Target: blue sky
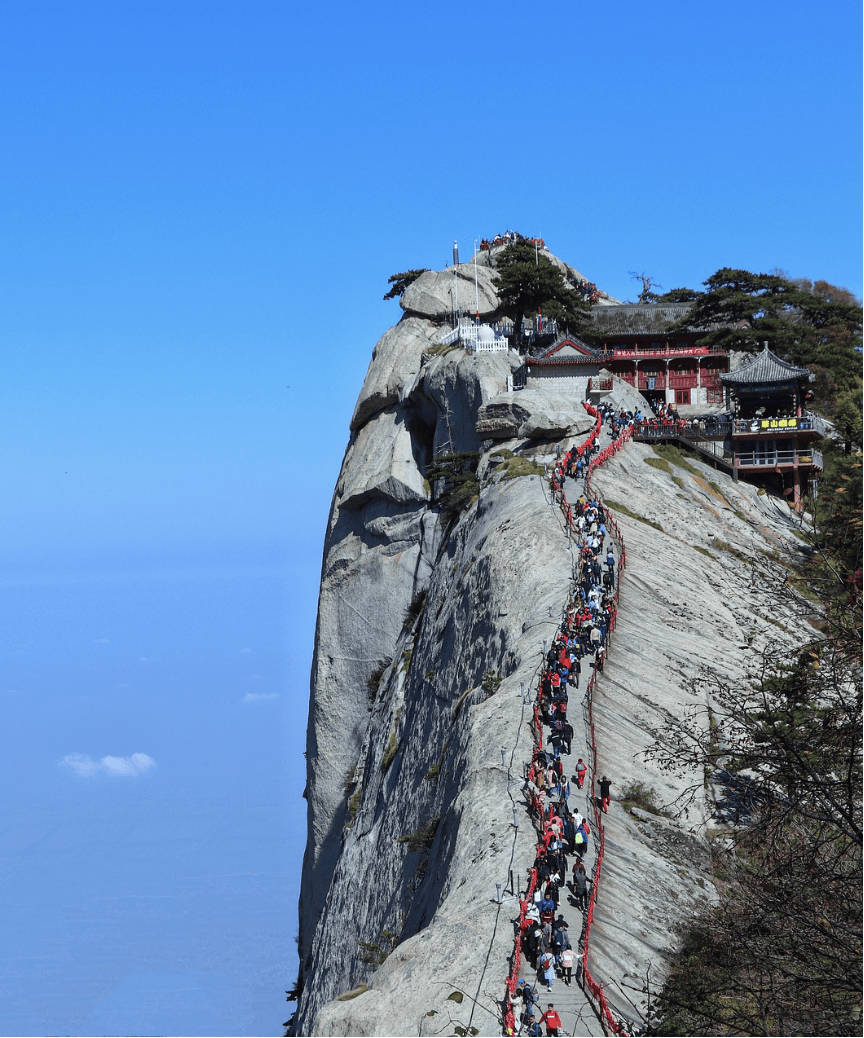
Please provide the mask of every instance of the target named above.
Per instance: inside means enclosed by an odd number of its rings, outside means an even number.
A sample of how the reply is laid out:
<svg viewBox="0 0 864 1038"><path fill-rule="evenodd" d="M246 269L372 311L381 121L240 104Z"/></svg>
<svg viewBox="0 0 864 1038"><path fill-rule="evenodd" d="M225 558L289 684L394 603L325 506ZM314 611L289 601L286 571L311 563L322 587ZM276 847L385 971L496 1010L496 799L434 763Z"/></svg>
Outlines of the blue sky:
<svg viewBox="0 0 864 1038"><path fill-rule="evenodd" d="M723 6L547 3L534 12L515 2L412 5L156 2L144 6L36 1L0 12L0 206L0 467L0 579L4 632L0 697L4 788L0 869L15 904L0 927L0 985L20 994L0 1024L2 1033L113 1033L133 1022L139 1033L278 1033L293 968L294 910L303 840L302 755L318 574L327 510L347 437L347 424L375 342L401 312L383 299L389 274L414 267L444 267L456 238L465 259L475 239L510 228L544 237L551 249L619 299L636 296L629 270L648 271L663 287L696 286L721 266L784 270L861 291L860 11L847 4L728 3ZM182 928L159 899L174 899L194 925ZM153 766L100 764L144 754Z"/></svg>

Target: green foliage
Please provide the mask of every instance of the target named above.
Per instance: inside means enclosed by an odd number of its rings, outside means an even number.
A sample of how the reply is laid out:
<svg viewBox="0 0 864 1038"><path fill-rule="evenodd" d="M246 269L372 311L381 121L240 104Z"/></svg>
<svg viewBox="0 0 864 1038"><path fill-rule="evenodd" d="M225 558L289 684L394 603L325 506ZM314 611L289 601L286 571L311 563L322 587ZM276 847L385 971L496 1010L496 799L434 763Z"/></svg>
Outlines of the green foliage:
<svg viewBox="0 0 864 1038"><path fill-rule="evenodd" d="M643 459L646 464L652 467L671 475L672 473L671 467L665 459L656 457L647 457Z"/></svg>
<svg viewBox="0 0 864 1038"><path fill-rule="evenodd" d="M424 590L417 593L414 597L409 607L403 622L403 627L407 630L411 630L424 611L427 596L427 592Z"/></svg>
<svg viewBox="0 0 864 1038"><path fill-rule="evenodd" d="M401 668L402 672L407 674L410 668L413 656L413 648L409 649L403 650Z"/></svg>
<svg viewBox="0 0 864 1038"><path fill-rule="evenodd" d="M862 379L849 380L847 387L838 391L835 398L835 404L832 417L838 432L843 437L845 453L850 454L854 447L859 447L862 441Z"/></svg>
<svg viewBox="0 0 864 1038"><path fill-rule="evenodd" d="M651 813L658 815L662 813L656 802L657 793L653 787L649 787L641 782L632 782L622 791L621 800L626 808L636 806Z"/></svg>
<svg viewBox="0 0 864 1038"><path fill-rule="evenodd" d="M582 298L581 293L570 287L561 271L544 255L535 256L534 246L525 242L517 242L503 250L497 261L498 273L493 279L502 308L514 318L516 337L520 337L522 320L526 313L535 314L539 308L545 317L555 318L561 327L577 332L587 324L590 307Z"/></svg>
<svg viewBox="0 0 864 1038"><path fill-rule="evenodd" d="M492 453L490 457L499 457L505 459L510 459L515 456L513 451L509 449L505 448L499 448Z"/></svg>
<svg viewBox="0 0 864 1038"><path fill-rule="evenodd" d="M693 549L699 552L713 561L716 561L716 556L714 555L708 550L702 546L694 545Z"/></svg>
<svg viewBox="0 0 864 1038"><path fill-rule="evenodd" d="M401 715L402 708L399 707L395 716L381 764L382 771L386 772L395 758L401 744L397 737Z"/></svg>
<svg viewBox="0 0 864 1038"><path fill-rule="evenodd" d="M836 607L861 596L862 500L862 454L845 454L839 444L833 441L823 441L824 474L819 486L819 499L810 504L816 525L808 538L815 551L810 563L805 566L805 576L811 586Z"/></svg>
<svg viewBox="0 0 864 1038"><path fill-rule="evenodd" d="M432 766L424 777L425 780L431 781L437 783L441 771L448 746L450 740L445 740L443 745L437 762Z"/></svg>
<svg viewBox="0 0 864 1038"><path fill-rule="evenodd" d="M379 662L366 680L366 684L369 701L374 703L377 697L384 674L392 662L391 658Z"/></svg>
<svg viewBox="0 0 864 1038"><path fill-rule="evenodd" d="M700 293L692 289L682 287L670 290L658 296L656 300L657 304L681 304L695 301L699 297Z"/></svg>
<svg viewBox="0 0 864 1038"><path fill-rule="evenodd" d="M734 556L740 561L748 564L752 561L751 557L727 542L719 538L715 538L712 542L713 546L720 551L724 551Z"/></svg>
<svg viewBox="0 0 864 1038"><path fill-rule="evenodd" d="M608 499L607 498L605 502L613 512L618 512L640 522L650 526L658 531L663 532L663 528L661 524L642 516L634 512L622 503Z"/></svg>
<svg viewBox="0 0 864 1038"><path fill-rule="evenodd" d="M392 951L399 943L399 935L386 929L381 932L378 942L372 942L358 941L358 946L361 951L360 960L370 966L377 967L381 965Z"/></svg>
<svg viewBox="0 0 864 1038"><path fill-rule="evenodd" d="M537 475L543 476L545 473L543 466L527 458L519 456L515 456L504 461L503 470L503 480L506 481L524 476Z"/></svg>
<svg viewBox="0 0 864 1038"><path fill-rule="evenodd" d="M349 825L353 823L359 808L360 802L362 795L362 787L357 789L355 793L348 799L349 819Z"/></svg>
<svg viewBox="0 0 864 1038"><path fill-rule="evenodd" d="M658 444L653 446L653 449L657 455L676 466L684 469L693 475L700 476L699 470L692 465L685 455L681 448L673 444Z"/></svg>
<svg viewBox="0 0 864 1038"><path fill-rule="evenodd" d="M705 281L706 292L700 294L678 328L702 327L707 331L700 344L757 352L767 340L772 351L798 365L810 367L815 376L814 390L818 408L832 415L838 404L838 397L854 386L861 373L862 315L860 302L848 290L820 281L813 283L806 279L790 280L781 272L755 274L744 270L722 268Z"/></svg>
<svg viewBox="0 0 864 1038"><path fill-rule="evenodd" d="M390 766L398 751L399 745L395 731L392 731L389 736L387 748L382 759L382 771L386 771Z"/></svg>
<svg viewBox="0 0 864 1038"><path fill-rule="evenodd" d="M415 851L428 850L433 844L440 822L440 817L436 817L424 825L424 827L416 832L403 835L398 838L398 842L407 845L410 851Z"/></svg>
<svg viewBox="0 0 864 1038"><path fill-rule="evenodd" d="M357 997L369 989L365 983L361 983L360 985L336 997L338 1001L348 1001Z"/></svg>
<svg viewBox="0 0 864 1038"><path fill-rule="evenodd" d="M483 676L481 684L484 691L491 695L497 691L503 679L501 675L487 669Z"/></svg>
<svg viewBox="0 0 864 1038"><path fill-rule="evenodd" d="M438 501L445 526L456 520L460 514L472 505L479 495L480 488L476 473L481 452L459 452L439 455L428 468L427 473L428 478L433 481L442 481L443 487L438 496Z"/></svg>
<svg viewBox="0 0 864 1038"><path fill-rule="evenodd" d="M430 268L419 268L395 274L388 278L388 283L392 286L388 292L383 298L385 300L402 296L407 287Z"/></svg>

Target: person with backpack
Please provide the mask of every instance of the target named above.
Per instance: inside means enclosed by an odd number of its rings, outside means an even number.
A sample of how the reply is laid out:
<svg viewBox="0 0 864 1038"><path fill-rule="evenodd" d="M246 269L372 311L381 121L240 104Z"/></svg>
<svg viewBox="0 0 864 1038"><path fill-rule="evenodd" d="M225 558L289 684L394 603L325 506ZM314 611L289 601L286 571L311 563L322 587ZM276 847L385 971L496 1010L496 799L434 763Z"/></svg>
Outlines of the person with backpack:
<svg viewBox="0 0 864 1038"><path fill-rule="evenodd" d="M575 768L575 775L578 787L580 790L583 788L587 771L587 767L584 763L582 758L579 756Z"/></svg>
<svg viewBox="0 0 864 1038"><path fill-rule="evenodd" d="M583 857L588 848L589 844L590 829L587 820L583 820L576 833L576 851L580 858Z"/></svg>
<svg viewBox="0 0 864 1038"><path fill-rule="evenodd" d="M552 951L545 951L540 958L540 971L548 989L551 993L555 976L555 959Z"/></svg>
<svg viewBox="0 0 864 1038"><path fill-rule="evenodd" d="M573 878L572 887L578 908L583 912L587 907L587 877L584 865L579 858L573 865Z"/></svg>

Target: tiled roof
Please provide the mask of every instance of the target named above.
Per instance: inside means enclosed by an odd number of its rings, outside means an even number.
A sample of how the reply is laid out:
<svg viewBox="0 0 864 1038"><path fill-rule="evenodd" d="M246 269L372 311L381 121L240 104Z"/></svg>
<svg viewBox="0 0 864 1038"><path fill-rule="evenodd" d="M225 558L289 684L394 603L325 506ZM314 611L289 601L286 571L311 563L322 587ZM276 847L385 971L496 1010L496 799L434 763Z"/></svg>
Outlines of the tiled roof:
<svg viewBox="0 0 864 1038"><path fill-rule="evenodd" d="M592 308L591 317L595 334L612 336L631 335L664 335L672 325L684 317L692 304L684 304L628 304L597 306Z"/></svg>
<svg viewBox="0 0 864 1038"><path fill-rule="evenodd" d="M770 350L766 344L761 352L735 371L719 375L722 383L732 385L787 382L791 380L806 379L811 382L813 377L806 367L798 367L780 359Z"/></svg>
<svg viewBox="0 0 864 1038"><path fill-rule="evenodd" d="M535 356L527 357L526 362L531 365L554 365L594 363L605 356L604 352L588 345L572 335L565 335L557 340L550 346Z"/></svg>

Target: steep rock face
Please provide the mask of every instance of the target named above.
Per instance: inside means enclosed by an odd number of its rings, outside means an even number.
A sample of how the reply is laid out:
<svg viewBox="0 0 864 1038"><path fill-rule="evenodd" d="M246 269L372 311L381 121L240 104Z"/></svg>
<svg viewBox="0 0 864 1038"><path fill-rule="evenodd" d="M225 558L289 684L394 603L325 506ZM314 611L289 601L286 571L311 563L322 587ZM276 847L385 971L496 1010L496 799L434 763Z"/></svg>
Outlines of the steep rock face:
<svg viewBox="0 0 864 1038"><path fill-rule="evenodd" d="M432 351L422 322L407 317L378 344L366 381L334 498L326 540L312 680L308 742L309 833L301 899L301 997L294 1034L451 1034L451 1022L500 1034L499 1007L519 902L495 900L495 883L508 890L510 870L523 888L535 841L521 788L523 766L531 757L530 711L520 692L536 690L544 640L552 637L566 604L573 562L561 515L539 475L509 479L496 448L524 449L526 433L517 394L504 394L507 374L519 363L513 355ZM618 626L595 698L599 768L613 779L603 879L591 941L590 966L619 1015L638 1022L646 960L656 987L679 931L697 904L712 896L709 850L704 833L710 798L688 819L626 810L616 798L632 782L652 787L662 808L701 776L668 776L645 762L649 728L688 705L705 704L704 692L681 687L707 663L735 679L770 636L791 639L790 619L750 583L745 557L760 558L795 541L794 521L785 505L694 461L690 469L664 468L650 448L631 444L594 476L602 496L641 518L616 513L628 547ZM483 449L478 499L449 531L443 531L423 473L433 453ZM489 423L507 415L521 418L513 439L494 442ZM532 448L554 459L553 426L546 422ZM577 715L574 753L587 757L589 734ZM571 406L566 433L581 430L580 408ZM427 595L419 617L405 619L420 591ZM455 988L468 994L461 1008L446 998ZM337 997L363 982L369 989L347 1000ZM366 679L388 659L376 689ZM587 815L587 791L570 802Z"/></svg>
<svg viewBox="0 0 864 1038"><path fill-rule="evenodd" d="M476 413L487 398L504 390L509 373L520 363L514 354L468 354L460 348L429 356L423 365L423 353L432 347L425 322L407 318L388 332L376 347L354 416L351 436L334 495L325 545L311 683L312 691L307 738L308 781L306 791L309 834L304 862L300 922L301 962L309 963L313 934L324 905L339 852L346 808L345 789L357 763L368 720L370 675L393 657L411 601L426 588L440 540L437 512L429 509L430 488L424 474L433 452L477 450Z"/></svg>
<svg viewBox="0 0 864 1038"><path fill-rule="evenodd" d="M572 567L559 516L550 508L544 480L538 476L507 481L498 477L448 538L431 575L424 611L412 630L402 630L394 660L369 711L366 730L350 790L358 805L353 820L345 814L340 857L318 929L297 1028L300 1034L399 1034L408 1032L437 1033L440 1025L425 1012L446 1010L446 996L457 986L482 983L478 949L491 949L489 973L473 1023L492 1034L495 1027L494 1000L485 996L499 990L503 965L512 948L511 905L494 905L496 881L506 885L515 840L519 859L531 854L530 828L513 829L512 803L521 803L521 757L531 753L519 683L534 680L543 636L555 630ZM323 1005L368 975L361 941L388 949L386 934L397 934L402 942L375 978L375 995L334 1003L317 1019ZM486 672L503 677L497 692L488 696L481 686ZM392 976L392 991L385 997L386 977ZM518 607L521 602L532 602L532 611Z"/></svg>
<svg viewBox="0 0 864 1038"><path fill-rule="evenodd" d="M352 431L361 428L376 412L400 402L403 388L411 383L421 367L423 352L436 345L438 329L430 321L406 316L399 324L389 329L375 346L365 380L358 399L350 425Z"/></svg>
<svg viewBox="0 0 864 1038"><path fill-rule="evenodd" d="M758 567L771 567L773 553L785 553L798 545L796 519L782 500L760 495L756 488L691 459L686 467L656 468L659 458L649 445L629 444L596 472L593 483L615 515L626 543L627 564L621 588L619 620L594 700L600 771L613 779L613 802L606 820L604 875L591 941L591 970L606 983L606 995L619 1016L638 1022L644 1007L632 989L641 990L648 969L655 990L693 906L713 895L711 859L704 833L713 807L709 793L681 817L624 809L616 802L624 790L639 784L654 790L657 808L673 805L689 783L702 786L702 775L671 776L645 761L644 753L653 742L650 732L687 708L711 705L703 686L686 687L709 666L732 682L743 681L757 654L771 644L794 644L797 623L791 610L768 593L758 579Z"/></svg>

